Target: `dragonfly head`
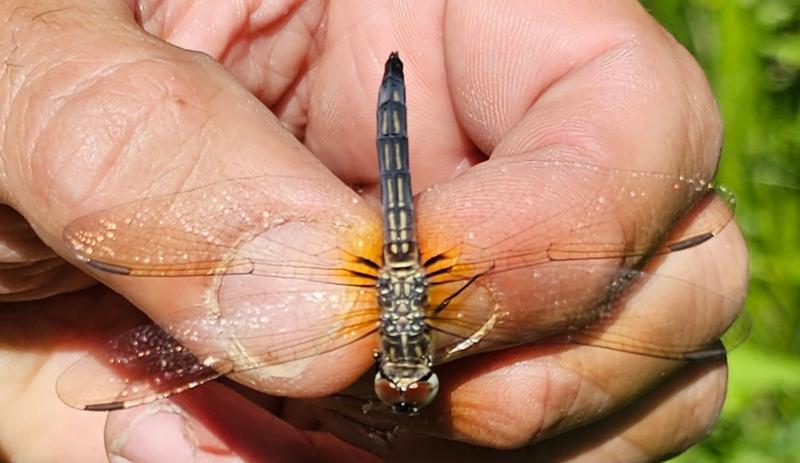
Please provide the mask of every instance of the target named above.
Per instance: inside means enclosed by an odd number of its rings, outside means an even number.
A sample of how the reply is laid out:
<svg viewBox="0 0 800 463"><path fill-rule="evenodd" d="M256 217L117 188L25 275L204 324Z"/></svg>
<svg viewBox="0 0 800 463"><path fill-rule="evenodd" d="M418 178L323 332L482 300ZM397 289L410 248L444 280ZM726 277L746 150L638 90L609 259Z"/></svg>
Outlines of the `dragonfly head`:
<svg viewBox="0 0 800 463"><path fill-rule="evenodd" d="M429 368L422 366L409 366L386 364L376 373L374 386L376 394L381 401L391 406L395 413L405 415L413 415L418 413L420 409L426 406L436 397L439 386L438 376Z"/></svg>

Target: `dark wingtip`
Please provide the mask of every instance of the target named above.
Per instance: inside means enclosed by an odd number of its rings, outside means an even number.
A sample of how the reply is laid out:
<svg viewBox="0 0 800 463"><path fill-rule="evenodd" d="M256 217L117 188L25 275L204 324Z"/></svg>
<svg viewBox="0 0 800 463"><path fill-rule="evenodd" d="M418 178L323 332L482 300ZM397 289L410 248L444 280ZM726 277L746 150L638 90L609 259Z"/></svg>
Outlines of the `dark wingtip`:
<svg viewBox="0 0 800 463"><path fill-rule="evenodd" d="M132 269L125 267L100 261L88 259L84 259L87 265L95 268L105 272L122 275L130 275Z"/></svg>
<svg viewBox="0 0 800 463"><path fill-rule="evenodd" d="M103 404L98 404L87 405L83 408L88 411L109 411L118 410L124 408L124 402L118 402L114 402Z"/></svg>
<svg viewBox="0 0 800 463"><path fill-rule="evenodd" d="M679 242L673 243L668 246L669 251L672 252L690 248L700 244L714 237L714 234L709 232L703 234L688 238Z"/></svg>
<svg viewBox="0 0 800 463"><path fill-rule="evenodd" d="M396 50L390 53L389 57L386 62L385 67L385 71L384 76L392 74L403 76L403 64L399 57L399 54Z"/></svg>

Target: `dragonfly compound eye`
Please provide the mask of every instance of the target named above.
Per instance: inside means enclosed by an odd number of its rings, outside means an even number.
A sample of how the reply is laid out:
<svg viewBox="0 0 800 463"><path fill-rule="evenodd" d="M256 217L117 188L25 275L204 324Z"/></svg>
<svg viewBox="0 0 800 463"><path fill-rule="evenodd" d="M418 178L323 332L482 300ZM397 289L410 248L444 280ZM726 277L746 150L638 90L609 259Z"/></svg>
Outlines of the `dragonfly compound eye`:
<svg viewBox="0 0 800 463"><path fill-rule="evenodd" d="M399 385L388 379L379 372L375 378L375 390L378 397L381 401L391 406L395 413L407 415L412 415L418 413L420 409L431 403L438 393L439 385L438 377L435 373L431 372L426 376L418 380L405 385Z"/></svg>

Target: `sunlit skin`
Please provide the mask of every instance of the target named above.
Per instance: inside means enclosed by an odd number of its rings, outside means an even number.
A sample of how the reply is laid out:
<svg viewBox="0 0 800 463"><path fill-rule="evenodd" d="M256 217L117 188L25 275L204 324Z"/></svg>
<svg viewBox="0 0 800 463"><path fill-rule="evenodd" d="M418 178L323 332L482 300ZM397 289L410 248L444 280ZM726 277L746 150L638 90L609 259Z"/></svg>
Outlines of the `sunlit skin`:
<svg viewBox="0 0 800 463"><path fill-rule="evenodd" d="M259 460L371 461L367 450L442 461L558 459L648 461L678 452L702 437L715 421L724 396L727 372L723 360L689 365L591 347L563 348L528 345L465 358L439 366L439 397L419 418L364 417L360 402L323 401L350 418L304 402L250 394L246 400L224 385L212 385L148 406L107 414L68 409L55 395L55 380L68 365L119 331L146 321L137 308L155 320L165 320L205 299L208 288L221 285L222 297L268 294L282 283L255 288L247 276L156 279L121 277L102 272L83 273L62 233L76 219L118 205L226 180L264 175L262 204L230 200L254 211L304 218L283 236L303 246L319 242L321 229L334 243L374 243L379 231L374 142L375 97L387 52L398 48L406 63L412 168L423 256L440 246L423 236L456 237L476 229L499 236L539 216L490 221L477 211L530 210L521 191L544 187L540 215L572 198L568 175L554 187L548 172L533 176L518 168L499 176L515 155L535 159L545 154L611 168L711 177L718 158L721 124L704 77L690 57L634 2L526 2L514 7L478 2L377 5L373 2L293 3L287 10L255 1L239 11L226 2L63 2L9 2L1 5L3 63L0 198L22 215L1 209L2 262L10 264L0 275L6 302L0 314L0 340L4 347L0 385L0 458L21 461L99 461L110 451L135 459L180 455L181 425L188 425L202 455ZM627 303L667 323L630 328L656 340L718 330L736 315L747 272L744 244L734 223L703 245L658 259L644 270L676 276L726 296L699 318L686 291L675 291L665 279L651 279ZM265 393L316 398L338 392L365 374L371 384L373 337L316 358L293 376L278 378L249 377ZM651 194L649 209L631 209L606 221L628 231L631 224L650 223L652 211L680 211L679 195ZM524 309L530 288L514 278L500 282L517 330L524 333L534 322ZM302 188L279 187L266 176L298 178ZM685 228L715 212L696 210L681 225ZM187 220L196 224L205 220L200 203ZM559 229L532 239L559 241ZM625 240L655 240L655 236L623 234ZM102 281L137 307L125 301L94 282ZM135 239L153 243L164 237L141 235ZM214 58L166 45L161 40ZM669 212L657 220L677 221ZM347 397L363 396L357 387Z"/></svg>

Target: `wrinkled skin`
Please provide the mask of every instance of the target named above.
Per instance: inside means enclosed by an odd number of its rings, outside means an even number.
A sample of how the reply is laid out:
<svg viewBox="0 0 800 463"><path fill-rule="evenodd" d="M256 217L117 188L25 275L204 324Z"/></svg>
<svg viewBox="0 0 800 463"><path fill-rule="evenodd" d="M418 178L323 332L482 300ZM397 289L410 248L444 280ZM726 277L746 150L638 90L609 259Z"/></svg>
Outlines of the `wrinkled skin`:
<svg viewBox="0 0 800 463"><path fill-rule="evenodd" d="M174 305L178 284L84 273L61 238L65 225L82 215L123 203L229 178L275 173L320 179L334 198L349 194L345 184L361 184L368 203L375 205L374 102L384 58L396 48L406 61L414 191L449 182L503 143L531 133L522 143L532 157L542 148L580 154L594 164L634 170L712 174L717 161L722 124L704 77L690 56L634 1L430 2L342 2L50 1L23 1L2 3L0 169L0 215L1 305L0 459L15 461L103 461L108 452L137 461L184 460L377 461L366 449L396 460L412 454L425 461L653 461L680 452L703 437L716 420L725 394L727 368L722 360L683 365L588 347L563 351L524 346L463 359L441 367L442 399L416 421L373 422L352 409L341 414L300 401L239 394L219 383L152 405L110 414L75 411L60 403L53 389L57 377L70 363L120 330L145 320L137 308L96 282L105 283L153 318ZM733 223L707 244L659 260L659 269L729 295L731 303L713 308L709 320L733 318L746 280L746 257L739 231ZM285 390L286 395L322 396L336 392L369 369L369 349L361 349L352 364L306 372ZM482 176L466 176L472 192L514 202L514 184L481 184ZM668 207L666 198L654 198L654 207ZM685 319L663 329L680 331ZM686 220L701 220L702 209Z"/></svg>

